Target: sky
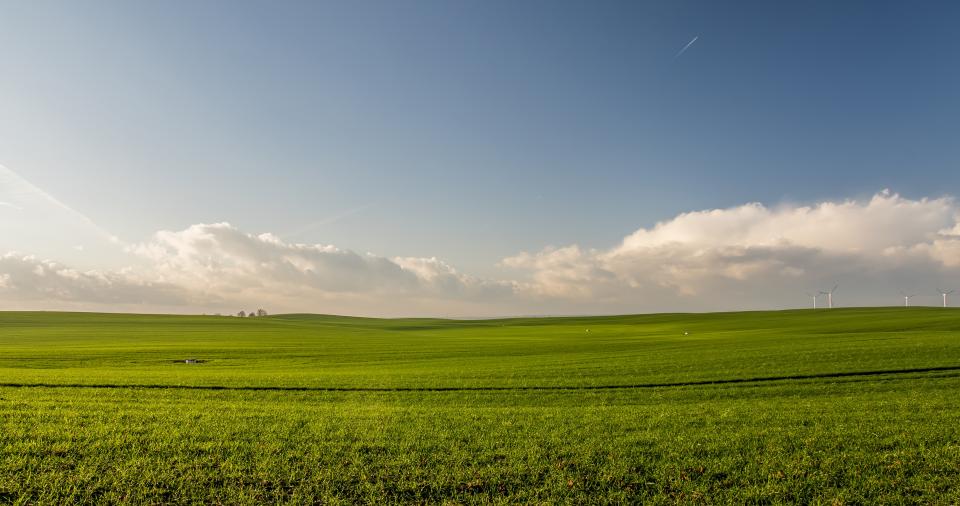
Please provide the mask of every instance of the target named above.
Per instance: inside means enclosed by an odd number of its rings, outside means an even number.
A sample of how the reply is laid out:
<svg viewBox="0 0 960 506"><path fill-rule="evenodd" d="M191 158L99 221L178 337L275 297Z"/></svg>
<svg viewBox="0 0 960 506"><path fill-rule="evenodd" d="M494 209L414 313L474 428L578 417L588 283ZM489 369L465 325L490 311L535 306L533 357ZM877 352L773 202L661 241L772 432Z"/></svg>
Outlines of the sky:
<svg viewBox="0 0 960 506"><path fill-rule="evenodd" d="M767 309L810 306L810 294L838 285L836 305L894 305L915 292L914 304L941 304L937 289L960 288L960 141L960 72L956 34L960 8L955 2L478 2L420 1L398 2L13 2L0 2L0 308L197 313L256 309L383 316L477 316Z"/></svg>

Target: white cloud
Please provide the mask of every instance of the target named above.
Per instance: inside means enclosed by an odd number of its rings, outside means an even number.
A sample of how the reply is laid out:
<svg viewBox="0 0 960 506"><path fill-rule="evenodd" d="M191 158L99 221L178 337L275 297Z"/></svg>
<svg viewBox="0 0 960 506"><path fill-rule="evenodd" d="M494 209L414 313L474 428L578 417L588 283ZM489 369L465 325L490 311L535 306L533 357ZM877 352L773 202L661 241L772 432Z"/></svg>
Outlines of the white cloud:
<svg viewBox="0 0 960 506"><path fill-rule="evenodd" d="M0 256L0 297L7 296L22 304L33 302L48 303L52 302L129 305L133 304L176 305L190 302L189 294L178 287L163 283L157 283L123 272L78 271L52 261L38 259L32 256L10 253Z"/></svg>
<svg viewBox="0 0 960 506"><path fill-rule="evenodd" d="M686 213L648 229L641 229L626 237L613 254L626 254L643 249L675 244L684 244L694 248L795 246L833 252L873 255L883 253L886 248L924 243L944 234L946 229L957 226L958 207L952 198L909 200L884 190L868 201L825 202L812 206L783 206L773 209L754 203L732 208Z"/></svg>
<svg viewBox="0 0 960 506"><path fill-rule="evenodd" d="M226 223L194 225L182 231L159 231L149 242L131 247L131 251L152 260L154 273L159 279L196 290L214 293L271 290L279 294L296 295L306 289L315 289L327 292L363 292L394 291L416 287L418 281L417 276L385 258L368 254L364 255L332 246L285 243L271 234L254 235L245 233Z"/></svg>
<svg viewBox="0 0 960 506"><path fill-rule="evenodd" d="M460 273L450 265L434 257L428 258L406 257L396 257L391 260L408 272L414 273L420 281L422 286L426 286L434 293L445 296L454 295L463 297L487 299L493 297L503 296L511 294L516 286L513 282L503 281L490 281Z"/></svg>
<svg viewBox="0 0 960 506"><path fill-rule="evenodd" d="M511 256L500 263L515 281L491 281L464 274L439 258L395 257L362 254L330 245L290 243L270 234L248 234L227 223L198 224L179 231L162 231L126 250L138 260L132 268L86 271L28 256L9 254L0 257L0 301L33 301L40 307L89 304L93 308L116 308L132 304L178 311L233 311L263 306L272 312L299 311L378 315L463 315L591 313L768 308L796 306L808 302L803 292L842 284L836 300L841 304L896 304L898 289L933 293L935 286L953 288L960 274L960 208L952 197L912 200L884 191L865 201L825 202L808 206L747 204L731 208L685 213L625 236L621 243L608 249L591 249L573 245Z"/></svg>
<svg viewBox="0 0 960 506"><path fill-rule="evenodd" d="M145 266L108 272L92 271L82 272L54 262L13 254L0 257L0 300L35 301L55 306L63 302L97 305L129 303L185 310L233 310L266 307L274 311L304 311L373 314L487 314L496 310L489 303L512 294L513 284L505 282L493 282L462 274L437 258L388 258L371 254L361 254L329 245L288 243L271 234L248 234L226 223L192 225L183 231L160 231L146 242L128 247L128 252L146 261Z"/></svg>
<svg viewBox="0 0 960 506"><path fill-rule="evenodd" d="M183 287L194 293L240 301L249 300L265 305L299 308L303 310L326 310L332 302L338 307L357 306L362 313L364 304L370 305L380 314L402 308L429 307L431 302L440 307L447 307L456 302L464 302L464 307L512 292L511 284L486 281L462 274L437 258L387 258L369 253L361 254L329 245L288 243L271 234L250 235L226 223L194 225L179 232L164 231L157 233L149 242L131 247L131 251L152 261L151 274L157 281Z"/></svg>
<svg viewBox="0 0 960 506"><path fill-rule="evenodd" d="M866 201L823 202L812 206L785 205L773 208L754 203L731 208L685 213L629 235L617 246L607 250L583 250L577 246L545 249L537 253L524 253L505 259L502 264L530 275L523 288L530 296L598 300L637 300L666 301L681 307L718 308L767 306L784 300L785 290L791 299L807 285L814 286L840 279L862 287L898 284L932 286L960 266L960 209L952 198L910 200L885 191ZM689 302L678 303L678 296Z"/></svg>

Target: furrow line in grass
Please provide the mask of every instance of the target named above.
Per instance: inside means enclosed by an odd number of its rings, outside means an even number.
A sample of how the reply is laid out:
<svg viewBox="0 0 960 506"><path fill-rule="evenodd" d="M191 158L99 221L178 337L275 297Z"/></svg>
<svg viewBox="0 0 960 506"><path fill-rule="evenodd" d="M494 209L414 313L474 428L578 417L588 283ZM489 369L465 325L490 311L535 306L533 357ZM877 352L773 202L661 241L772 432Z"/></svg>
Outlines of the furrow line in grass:
<svg viewBox="0 0 960 506"><path fill-rule="evenodd" d="M253 386L144 384L22 383L0 382L0 387L15 388L74 388L97 389L150 389L230 391L350 392L439 392L502 391L581 391L667 388L732 384L752 384L769 382L897 375L960 371L960 366L942 366L936 367L865 371L839 372L801 375L790 375L762 377L633 384L605 385L478 386L424 387L335 387L313 386Z"/></svg>

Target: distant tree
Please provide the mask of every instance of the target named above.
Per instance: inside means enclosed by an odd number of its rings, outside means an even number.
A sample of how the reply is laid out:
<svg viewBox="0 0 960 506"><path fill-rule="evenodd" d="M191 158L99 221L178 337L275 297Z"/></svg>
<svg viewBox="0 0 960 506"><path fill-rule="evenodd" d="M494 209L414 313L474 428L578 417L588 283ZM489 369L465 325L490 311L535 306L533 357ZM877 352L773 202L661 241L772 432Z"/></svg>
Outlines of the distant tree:
<svg viewBox="0 0 960 506"><path fill-rule="evenodd" d="M248 313L248 317L253 317L257 316L254 311L252 311Z"/></svg>
<svg viewBox="0 0 960 506"><path fill-rule="evenodd" d="M256 311L256 315L259 317L263 316L267 316L267 312L263 309L261 308Z"/></svg>
<svg viewBox="0 0 960 506"><path fill-rule="evenodd" d="M245 311L242 310L237 313L237 316L243 318L241 317L246 317L246 315Z"/></svg>

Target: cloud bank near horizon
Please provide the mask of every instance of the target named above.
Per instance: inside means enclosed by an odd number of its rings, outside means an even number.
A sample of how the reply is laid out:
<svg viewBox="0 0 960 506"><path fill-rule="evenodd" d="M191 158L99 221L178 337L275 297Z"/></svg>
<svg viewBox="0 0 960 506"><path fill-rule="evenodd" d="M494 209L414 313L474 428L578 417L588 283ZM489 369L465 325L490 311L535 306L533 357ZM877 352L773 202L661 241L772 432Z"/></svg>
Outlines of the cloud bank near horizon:
<svg viewBox="0 0 960 506"><path fill-rule="evenodd" d="M867 200L826 201L810 205L783 204L772 208L753 202L732 208L687 212L627 235L618 245L607 249L589 249L576 244L520 253L500 261L506 280L490 280L473 277L436 258L384 257L329 245L289 243L271 234L249 234L227 223L197 224L180 231L160 231L145 242L127 247L127 254L139 259L137 267L81 272L51 261L9 253L0 257L0 299L21 308L132 309L190 312L249 309L259 305L273 312L302 311L378 315L428 315L461 316L751 309L801 307L810 302L803 293L842 283L838 301L848 300L847 305L896 304L898 290L930 292L960 279L960 207L953 197L910 199L885 191Z"/></svg>
<svg viewBox="0 0 960 506"><path fill-rule="evenodd" d="M833 285L833 280L852 280L871 287L886 279L902 284L922 284L960 269L960 208L952 197L912 200L884 191L865 201L822 202L811 206L782 205L774 208L752 203L730 208L685 213L646 229L642 228L625 237L619 246L606 250L585 250L576 245L521 254L505 259L502 264L532 273L533 281L524 287L533 294L558 297L596 297L648 289L690 297L710 294L719 297L755 283L769 284L772 290Z"/></svg>

